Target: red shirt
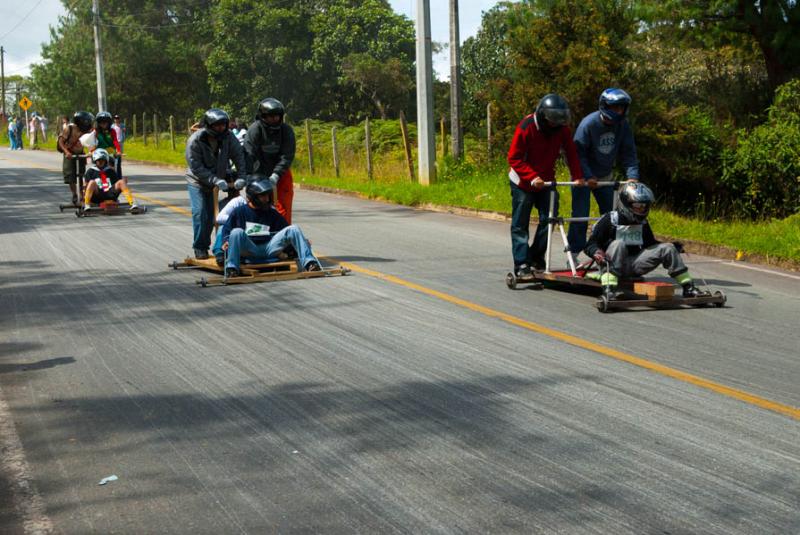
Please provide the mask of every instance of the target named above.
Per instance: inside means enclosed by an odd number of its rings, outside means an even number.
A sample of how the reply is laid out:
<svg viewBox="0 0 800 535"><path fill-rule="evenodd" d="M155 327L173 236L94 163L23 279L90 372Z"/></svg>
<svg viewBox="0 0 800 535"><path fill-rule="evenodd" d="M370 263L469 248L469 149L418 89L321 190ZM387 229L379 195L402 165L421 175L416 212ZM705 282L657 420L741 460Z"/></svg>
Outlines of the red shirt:
<svg viewBox="0 0 800 535"><path fill-rule="evenodd" d="M517 127L508 153L508 161L511 167L508 178L521 189L527 191L534 191L531 182L538 177L545 181L551 181L555 179L555 164L561 153L562 147L565 153L572 180L581 178L582 174L576 148L569 128L565 126L547 136L539 130L534 113L524 118Z"/></svg>

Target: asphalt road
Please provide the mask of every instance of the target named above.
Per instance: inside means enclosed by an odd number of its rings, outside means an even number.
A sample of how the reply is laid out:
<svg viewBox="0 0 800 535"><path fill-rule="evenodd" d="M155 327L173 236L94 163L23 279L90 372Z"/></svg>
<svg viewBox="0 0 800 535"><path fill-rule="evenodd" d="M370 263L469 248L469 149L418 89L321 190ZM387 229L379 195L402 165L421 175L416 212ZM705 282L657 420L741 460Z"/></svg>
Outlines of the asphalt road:
<svg viewBox="0 0 800 535"><path fill-rule="evenodd" d="M294 216L320 254L351 264L355 273L344 277L202 289L194 284L196 272L167 270L167 263L190 253L191 231L185 182L178 171L126 164L134 192L146 197L147 215L79 219L56 208L68 198L57 153L0 151L0 515L0 533L655 533L800 534L800 275L704 257L688 257L691 272L729 295L727 308L597 313L592 297L576 293L506 289L503 278L510 265L509 224L417 210L305 190L296 191ZM100 486L97 482L113 473L119 480Z"/></svg>

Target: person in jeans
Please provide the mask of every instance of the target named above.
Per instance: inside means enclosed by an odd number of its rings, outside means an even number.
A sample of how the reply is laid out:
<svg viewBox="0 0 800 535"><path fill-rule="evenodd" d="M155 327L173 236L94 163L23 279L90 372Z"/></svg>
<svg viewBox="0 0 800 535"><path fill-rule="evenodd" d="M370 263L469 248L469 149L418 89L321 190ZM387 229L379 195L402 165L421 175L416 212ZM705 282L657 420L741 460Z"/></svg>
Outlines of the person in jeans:
<svg viewBox="0 0 800 535"><path fill-rule="evenodd" d="M555 209L557 213L558 199L555 185L546 188L545 183L555 181L555 165L563 150L566 155L568 167L574 181L582 178L576 149L568 124L570 116L568 103L558 94L547 94L539 102L534 113L524 118L517 127L508 154L508 161L511 167L509 174L512 204L511 239L515 274L519 277L530 277L532 268L538 270L544 269L547 231L546 219L549 212L550 190L556 191ZM530 214L534 207L538 210L539 220L533 243L529 246L529 234Z"/></svg>
<svg viewBox="0 0 800 535"><path fill-rule="evenodd" d="M192 134L187 141L185 156L187 164L186 178L192 213L193 231L193 244L194 256L198 259L205 259L209 257L208 250L211 243L211 234L214 223L213 189L217 187L224 192L230 187L226 181L230 161L241 173L246 167L244 150L229 129L229 115L221 109L212 108L206 111L201 121L201 127Z"/></svg>
<svg viewBox="0 0 800 535"><path fill-rule="evenodd" d="M17 150L16 128L16 117L15 117L8 120L8 134L10 145L10 150Z"/></svg>
<svg viewBox="0 0 800 535"><path fill-rule="evenodd" d="M618 194L619 201L617 210L610 211L602 216L593 229L584 251L598 263L602 272L600 280L604 287L604 293L609 300L621 298L621 294L617 289L620 278L629 278L645 275L660 265L683 287L683 297L703 297L711 294L697 288L680 255L683 246L678 243L657 242L647 219L650 208L654 201L654 196L650 188L639 182L632 182L623 185Z"/></svg>
<svg viewBox="0 0 800 535"><path fill-rule="evenodd" d="M633 181L639 180L639 166L633 133L627 119L631 98L624 90L616 88L608 88L599 96L599 109L583 118L576 130L574 140L576 145L584 179L577 185L572 187L572 217L588 217L590 212L590 190L594 195L601 216L613 209L614 186L597 186L598 182L611 181L613 168L617 161L621 162L626 179ZM585 247L588 224L584 222L570 222L568 236L571 253L576 260L578 255Z"/></svg>
<svg viewBox="0 0 800 535"><path fill-rule="evenodd" d="M222 228L222 248L227 254L225 264L225 276L230 277L239 276L242 257L246 257L252 263L265 263L274 262L286 257L290 251L296 253L299 269L309 271L321 271L321 266L318 259L314 256L309 243L298 226L289 224L273 206L273 184L267 179L250 182L246 188L246 202L233 209Z"/></svg>

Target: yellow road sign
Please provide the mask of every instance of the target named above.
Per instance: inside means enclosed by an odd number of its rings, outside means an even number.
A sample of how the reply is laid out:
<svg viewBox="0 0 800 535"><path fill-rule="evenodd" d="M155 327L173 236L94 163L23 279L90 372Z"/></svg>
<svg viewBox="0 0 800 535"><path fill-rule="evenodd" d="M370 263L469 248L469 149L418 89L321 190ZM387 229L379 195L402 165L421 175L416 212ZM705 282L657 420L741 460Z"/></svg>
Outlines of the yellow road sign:
<svg viewBox="0 0 800 535"><path fill-rule="evenodd" d="M23 98L19 101L19 105L22 109L27 111L33 103L26 97L24 95Z"/></svg>

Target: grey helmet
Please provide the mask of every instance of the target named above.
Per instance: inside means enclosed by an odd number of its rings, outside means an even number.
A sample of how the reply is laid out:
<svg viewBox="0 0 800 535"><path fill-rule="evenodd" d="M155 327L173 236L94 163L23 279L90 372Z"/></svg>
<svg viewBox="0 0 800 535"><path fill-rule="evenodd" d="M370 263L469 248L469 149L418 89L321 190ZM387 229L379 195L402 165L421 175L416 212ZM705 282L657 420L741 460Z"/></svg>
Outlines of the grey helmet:
<svg viewBox="0 0 800 535"><path fill-rule="evenodd" d="M109 164L110 158L109 154L104 148L98 148L93 151L91 155L91 159L92 163L96 165L99 160L105 160L107 166L108 162Z"/></svg>
<svg viewBox="0 0 800 535"><path fill-rule="evenodd" d="M652 190L644 184L639 182L630 182L622 185L618 193L619 203L618 211L625 219L639 223L644 222L648 215L651 206L655 200Z"/></svg>

